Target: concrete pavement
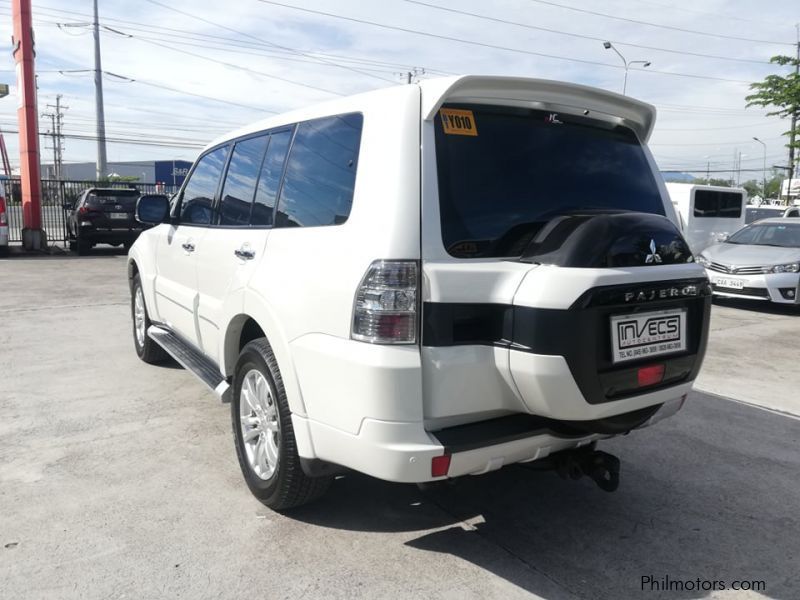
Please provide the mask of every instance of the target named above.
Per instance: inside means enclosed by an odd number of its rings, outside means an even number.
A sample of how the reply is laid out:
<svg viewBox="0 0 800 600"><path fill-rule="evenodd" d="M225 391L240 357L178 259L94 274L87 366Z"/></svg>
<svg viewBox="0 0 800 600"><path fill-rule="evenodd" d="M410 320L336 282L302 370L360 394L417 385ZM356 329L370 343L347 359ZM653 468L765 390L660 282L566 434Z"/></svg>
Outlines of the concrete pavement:
<svg viewBox="0 0 800 600"><path fill-rule="evenodd" d="M322 501L284 516L271 512L250 495L240 476L231 437L229 410L188 373L177 367L152 367L138 361L132 347L124 255L107 250L99 256L0 260L0 598L516 598L796 598L800 592L799 574L800 420L701 393L693 393L683 413L654 427L600 445L622 459L622 484L615 494L606 494L587 481L567 482L550 473L519 466L430 491L349 474L337 480ZM734 393L747 402L772 395L796 398L798 378L787 346L800 319L793 315L744 312L738 307L715 307L712 339L702 384L716 393ZM763 579L767 589L761 592L641 591L641 579L646 577L690 580ZM754 350L741 359L744 339Z"/></svg>

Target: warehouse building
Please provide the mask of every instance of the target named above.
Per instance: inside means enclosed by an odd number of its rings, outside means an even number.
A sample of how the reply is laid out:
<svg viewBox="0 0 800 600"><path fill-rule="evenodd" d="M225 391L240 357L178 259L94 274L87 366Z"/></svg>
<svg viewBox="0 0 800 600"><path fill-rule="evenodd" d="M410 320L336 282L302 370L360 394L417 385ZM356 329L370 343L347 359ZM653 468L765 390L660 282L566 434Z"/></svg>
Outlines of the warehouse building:
<svg viewBox="0 0 800 600"><path fill-rule="evenodd" d="M184 160L161 160L153 161L107 162L108 174L126 177L137 177L136 181L147 183L160 183L172 186L180 186L188 173L192 163ZM96 166L94 162L86 162L84 163L63 163L62 168L62 179L78 181L96 181ZM54 178L53 164L42 164L42 177L46 179Z"/></svg>

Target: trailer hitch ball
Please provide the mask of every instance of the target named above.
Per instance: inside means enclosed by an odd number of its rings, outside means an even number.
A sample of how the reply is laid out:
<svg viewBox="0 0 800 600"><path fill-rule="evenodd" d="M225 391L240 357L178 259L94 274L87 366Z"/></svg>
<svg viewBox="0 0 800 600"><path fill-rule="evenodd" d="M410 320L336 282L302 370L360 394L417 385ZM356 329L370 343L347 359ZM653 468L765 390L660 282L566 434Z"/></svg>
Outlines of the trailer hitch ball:
<svg viewBox="0 0 800 600"><path fill-rule="evenodd" d="M591 479L603 490L609 492L615 491L619 485L620 462L618 458L610 454L604 452L586 448L564 453L556 464L557 473L564 479L577 480L585 475Z"/></svg>
<svg viewBox="0 0 800 600"><path fill-rule="evenodd" d="M619 480L620 462L617 457L601 451L595 451L591 456L585 468L586 474L603 490L609 492L615 491L619 485Z"/></svg>

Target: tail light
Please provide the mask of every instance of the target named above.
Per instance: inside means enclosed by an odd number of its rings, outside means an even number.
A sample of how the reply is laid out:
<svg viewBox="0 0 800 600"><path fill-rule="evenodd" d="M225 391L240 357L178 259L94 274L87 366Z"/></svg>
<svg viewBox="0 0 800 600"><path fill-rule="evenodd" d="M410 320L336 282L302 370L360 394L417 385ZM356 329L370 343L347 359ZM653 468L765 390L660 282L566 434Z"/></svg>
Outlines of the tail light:
<svg viewBox="0 0 800 600"><path fill-rule="evenodd" d="M6 225L8 224L6 212L6 206L5 199L0 196L0 225Z"/></svg>
<svg viewBox="0 0 800 600"><path fill-rule="evenodd" d="M418 266L415 261L395 261L382 260L371 263L356 293L351 334L355 340L378 344L416 344L417 334L417 306Z"/></svg>

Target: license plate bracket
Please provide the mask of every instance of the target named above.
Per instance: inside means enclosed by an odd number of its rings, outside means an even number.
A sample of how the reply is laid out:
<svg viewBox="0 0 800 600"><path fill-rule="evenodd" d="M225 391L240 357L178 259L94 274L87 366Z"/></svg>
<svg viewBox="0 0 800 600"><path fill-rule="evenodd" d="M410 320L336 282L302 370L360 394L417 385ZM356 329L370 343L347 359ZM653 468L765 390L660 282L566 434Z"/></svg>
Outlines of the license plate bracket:
<svg viewBox="0 0 800 600"><path fill-rule="evenodd" d="M712 281L716 286L724 288L740 290L744 288L744 280L735 278L721 277L714 277Z"/></svg>
<svg viewBox="0 0 800 600"><path fill-rule="evenodd" d="M641 360L685 351L687 347L687 310L682 308L622 315L610 316L612 363L617 364L635 360Z"/></svg>
<svg viewBox="0 0 800 600"><path fill-rule="evenodd" d="M129 215L128 213L120 212L109 212L108 215L110 219L118 220L122 220L129 219Z"/></svg>

